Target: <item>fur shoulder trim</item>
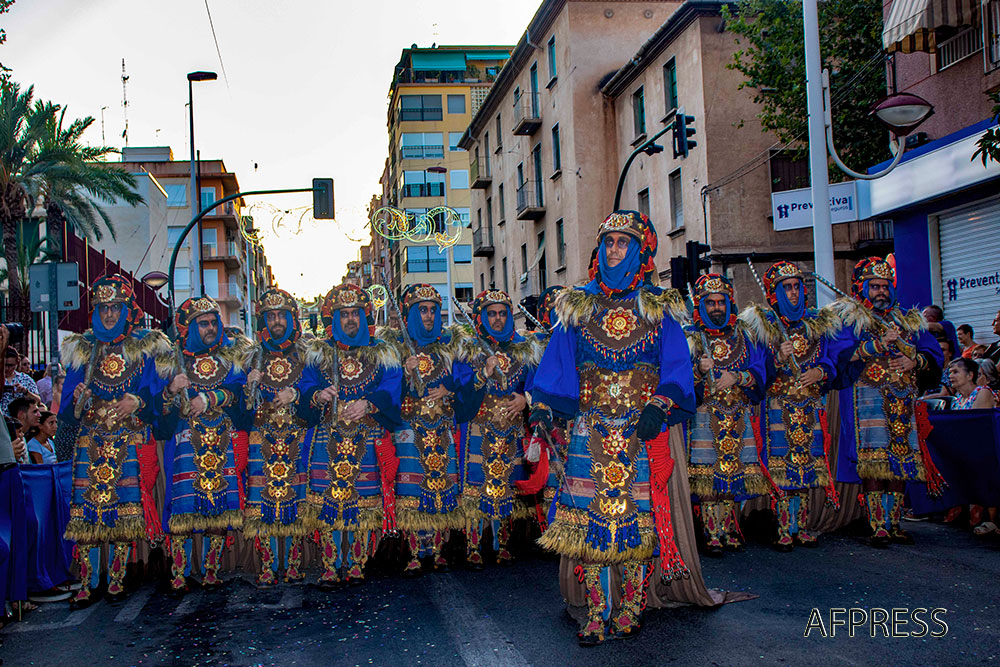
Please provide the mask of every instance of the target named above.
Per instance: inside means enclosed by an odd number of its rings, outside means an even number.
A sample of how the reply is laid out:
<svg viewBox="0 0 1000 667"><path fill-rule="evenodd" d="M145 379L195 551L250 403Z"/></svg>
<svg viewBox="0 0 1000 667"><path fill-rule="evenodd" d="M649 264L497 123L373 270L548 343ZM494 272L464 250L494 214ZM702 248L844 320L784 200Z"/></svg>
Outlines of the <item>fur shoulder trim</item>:
<svg viewBox="0 0 1000 667"><path fill-rule="evenodd" d="M370 345L362 348L360 355L364 361L374 362L385 368L398 368L402 366L401 357L396 346L386 341L378 339L374 339Z"/></svg>
<svg viewBox="0 0 1000 667"><path fill-rule="evenodd" d="M652 290L641 287L637 301L639 314L642 318L651 323L660 323L666 316L680 323L686 322L687 312L684 300L678 291L674 289Z"/></svg>
<svg viewBox="0 0 1000 667"><path fill-rule="evenodd" d="M248 366L247 361L252 354L254 346L254 342L249 338L243 334L235 334L231 339L231 345L223 347L218 350L218 356L222 362L231 366L240 371L244 371L248 370Z"/></svg>
<svg viewBox="0 0 1000 667"><path fill-rule="evenodd" d="M163 331L157 330L146 330L141 332L140 336L130 337L125 340L123 348L127 359L136 359L140 356L154 359L156 371L161 378L171 377L180 371L177 367L173 343Z"/></svg>
<svg viewBox="0 0 1000 667"><path fill-rule="evenodd" d="M544 343L538 339L538 337L532 334L528 334L523 341L513 343L507 347L506 352L517 361L530 367L536 367L540 362L544 349Z"/></svg>
<svg viewBox="0 0 1000 667"><path fill-rule="evenodd" d="M61 363L67 370L74 369L85 368L94 345L94 340L85 334L75 333L66 337L63 342L61 348Z"/></svg>
<svg viewBox="0 0 1000 667"><path fill-rule="evenodd" d="M559 323L566 327L577 327L583 322L587 322L596 308L596 295L590 294L579 288L563 289L556 297L554 307Z"/></svg>
<svg viewBox="0 0 1000 667"><path fill-rule="evenodd" d="M475 336L465 325L455 324L442 330L449 335L448 340L436 343L437 351L443 355L449 362L456 361L464 362L477 355L480 349Z"/></svg>
<svg viewBox="0 0 1000 667"><path fill-rule="evenodd" d="M828 306L833 315L841 322L843 326L852 328L856 336L860 336L864 331L881 326L872 312L856 299L841 297ZM895 323L907 333L911 334L926 330L927 326L919 310L915 308L905 313L896 306L889 313Z"/></svg>
<svg viewBox="0 0 1000 667"><path fill-rule="evenodd" d="M771 312L758 304L752 304L744 308L738 317L738 321L743 323L751 340L756 343L770 347L778 345L781 340L781 332Z"/></svg>

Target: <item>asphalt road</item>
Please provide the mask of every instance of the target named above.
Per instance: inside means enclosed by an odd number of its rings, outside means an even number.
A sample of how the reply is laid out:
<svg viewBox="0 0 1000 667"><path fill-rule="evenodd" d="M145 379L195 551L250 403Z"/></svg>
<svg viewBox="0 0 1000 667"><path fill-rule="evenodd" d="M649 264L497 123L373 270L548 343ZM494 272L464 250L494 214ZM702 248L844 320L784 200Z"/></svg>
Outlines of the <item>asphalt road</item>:
<svg viewBox="0 0 1000 667"><path fill-rule="evenodd" d="M760 597L710 610L686 607L648 612L642 636L589 649L576 646L574 625L565 614L556 579L556 561L528 552L512 565L473 572L461 569L410 579L375 571L364 586L325 593L310 585L258 590L243 578L233 577L221 591L195 591L182 599L171 598L150 582L116 605L103 602L71 614L66 603L51 603L0 631L0 656L6 665L490 665L612 665L622 667L670 663L708 665L815 664L997 664L1000 651L1000 537L980 539L947 525L908 524L919 544L876 552L848 533L824 537L821 548L780 555L763 544L751 544L746 552L702 562L709 587L746 591ZM829 636L831 607L847 608L943 608L947 632L943 637L901 638L870 637L867 623L848 637L846 626L837 628L836 637L823 637L818 627L803 638L813 608L818 610ZM916 633L921 627L909 621L901 629ZM944 630L923 615L932 633Z"/></svg>

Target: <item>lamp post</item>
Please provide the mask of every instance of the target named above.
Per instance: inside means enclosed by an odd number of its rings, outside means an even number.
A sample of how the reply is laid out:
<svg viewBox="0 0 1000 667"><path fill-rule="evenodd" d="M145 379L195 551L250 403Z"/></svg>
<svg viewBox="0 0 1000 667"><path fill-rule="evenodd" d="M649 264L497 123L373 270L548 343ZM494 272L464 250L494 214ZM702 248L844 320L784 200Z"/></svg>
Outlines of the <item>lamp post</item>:
<svg viewBox="0 0 1000 667"><path fill-rule="evenodd" d="M446 254L446 277L448 293L448 322L449 326L454 325L454 305L452 302L455 298L452 280L451 266L453 259L453 245L449 245ZM443 166L433 166L425 169L425 173L447 174L447 168ZM448 188L447 177L446 175L443 184L444 205L447 209L448 203Z"/></svg>
<svg viewBox="0 0 1000 667"><path fill-rule="evenodd" d="M190 171L191 213L192 217L197 216L200 210L200 196L198 181L194 131L193 90L193 81L212 81L217 79L217 73L206 71L197 71L186 74L189 85L189 123L190 145ZM192 271L191 289L192 294L200 296L203 292L201 253L201 226L199 222L195 242L191 253Z"/></svg>
<svg viewBox="0 0 1000 667"><path fill-rule="evenodd" d="M893 147L894 159L889 167L876 174L862 174L847 167L838 156L833 143L828 71L822 69L819 39L818 0L803 0L803 22L805 54L809 153L813 221L814 269L816 273L835 284L832 231L829 200L828 150L838 167L852 177L867 180L878 178L887 174L899 164L906 144L900 139ZM870 114L887 126L898 139L912 132L921 123L933 114L933 107L923 99L913 95L904 93L889 96L874 106ZM817 303L822 306L833 300L834 293L819 283L817 287Z"/></svg>
<svg viewBox="0 0 1000 667"><path fill-rule="evenodd" d="M169 277L167 274L160 271L151 271L144 275L140 280L144 284L153 290L157 298L159 298L159 290L168 283Z"/></svg>

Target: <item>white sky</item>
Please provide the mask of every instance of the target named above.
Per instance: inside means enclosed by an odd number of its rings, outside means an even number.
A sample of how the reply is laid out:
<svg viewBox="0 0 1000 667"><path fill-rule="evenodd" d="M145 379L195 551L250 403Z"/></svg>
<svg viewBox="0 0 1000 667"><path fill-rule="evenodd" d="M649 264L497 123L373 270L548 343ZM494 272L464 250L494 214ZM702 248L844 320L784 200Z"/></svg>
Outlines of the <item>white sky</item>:
<svg viewBox="0 0 1000 667"><path fill-rule="evenodd" d="M205 0L19 0L1 20L9 39L0 49L0 62L13 69L12 78L24 87L34 83L37 97L65 105L71 118L91 116L97 119L87 139L93 144L101 143L101 110L103 106L106 144L121 147L124 124L120 65L125 58L128 76L129 146L170 145L177 160L189 159L186 72L206 69L220 73L218 82L195 83L196 146L204 159L222 159L238 177L242 190L309 187L315 175L335 178L337 222L326 221L295 236L285 232L265 236L265 247L279 285L303 297L325 292L343 276L347 261L357 258L358 238L365 237L366 206L376 192L387 151L386 107L392 72L402 49L414 44L516 44L541 0L505 0L502 4L484 0L208 0L228 83L227 88L209 23ZM284 195L266 199L275 206L291 208L312 203L310 196ZM256 216L257 224L267 230L272 222Z"/></svg>

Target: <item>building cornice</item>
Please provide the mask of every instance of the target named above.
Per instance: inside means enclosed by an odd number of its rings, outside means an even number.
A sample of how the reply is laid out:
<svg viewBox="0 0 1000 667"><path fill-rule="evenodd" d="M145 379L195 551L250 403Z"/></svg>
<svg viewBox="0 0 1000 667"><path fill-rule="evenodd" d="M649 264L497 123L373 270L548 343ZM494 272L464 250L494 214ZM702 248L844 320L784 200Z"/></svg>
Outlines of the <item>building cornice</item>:
<svg viewBox="0 0 1000 667"><path fill-rule="evenodd" d="M686 0L639 49L633 57L622 67L602 86L601 91L604 95L615 98L624 93L646 68L650 62L660 55L689 25L701 17L720 16L723 6L735 7L735 3L716 0Z"/></svg>

